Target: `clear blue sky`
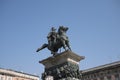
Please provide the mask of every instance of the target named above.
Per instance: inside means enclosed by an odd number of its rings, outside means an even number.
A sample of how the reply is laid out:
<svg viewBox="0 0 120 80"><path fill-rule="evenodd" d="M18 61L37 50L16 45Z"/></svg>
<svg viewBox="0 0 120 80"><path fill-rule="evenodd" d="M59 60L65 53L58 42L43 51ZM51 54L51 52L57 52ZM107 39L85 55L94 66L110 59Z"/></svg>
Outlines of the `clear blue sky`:
<svg viewBox="0 0 120 80"><path fill-rule="evenodd" d="M56 27L57 28L61 25L69 27L67 34L70 40L71 47L73 52L77 53L78 55L85 56L85 60L81 61L80 66L81 70L86 69L104 64L120 60L120 0L0 0L0 67L10 69L27 72L28 73L40 75L43 71L44 67L43 65L38 63L38 61L46 58L51 55L49 50L45 49L38 53L35 52L38 47L43 44L47 42L47 38L46 37L52 26Z"/></svg>

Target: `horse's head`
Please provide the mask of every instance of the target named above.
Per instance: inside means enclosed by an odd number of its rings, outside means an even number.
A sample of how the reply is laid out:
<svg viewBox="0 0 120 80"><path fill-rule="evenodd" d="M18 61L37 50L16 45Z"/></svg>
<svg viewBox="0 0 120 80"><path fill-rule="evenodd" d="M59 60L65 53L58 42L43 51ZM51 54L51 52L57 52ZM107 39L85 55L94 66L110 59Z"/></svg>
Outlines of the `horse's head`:
<svg viewBox="0 0 120 80"><path fill-rule="evenodd" d="M68 27L60 26L59 25L58 33L65 32L69 29Z"/></svg>

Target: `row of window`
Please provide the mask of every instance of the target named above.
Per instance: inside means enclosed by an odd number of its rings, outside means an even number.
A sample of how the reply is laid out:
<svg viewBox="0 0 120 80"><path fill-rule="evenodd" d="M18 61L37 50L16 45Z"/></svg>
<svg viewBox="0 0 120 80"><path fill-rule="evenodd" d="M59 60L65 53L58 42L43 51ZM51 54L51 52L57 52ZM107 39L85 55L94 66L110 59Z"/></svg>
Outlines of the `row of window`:
<svg viewBox="0 0 120 80"><path fill-rule="evenodd" d="M109 70L103 71L95 72L88 74L83 74L84 79L88 79L93 78L91 79L99 77L110 76L114 74L115 75L120 73L120 69L119 68L117 69Z"/></svg>
<svg viewBox="0 0 120 80"><path fill-rule="evenodd" d="M120 74L115 74L117 75L107 76L99 77L99 76L95 78L91 78L87 79L84 78L83 80L112 80L112 79L116 80L120 80ZM112 76L113 76L113 77L112 78Z"/></svg>
<svg viewBox="0 0 120 80"><path fill-rule="evenodd" d="M12 77L10 76L6 76L0 75L0 80L12 80Z"/></svg>
<svg viewBox="0 0 120 80"><path fill-rule="evenodd" d="M27 79L27 78L21 78L21 77L13 77L13 76L3 75L3 74L0 74L0 80L35 80L35 79ZM37 80L37 79L36 80Z"/></svg>

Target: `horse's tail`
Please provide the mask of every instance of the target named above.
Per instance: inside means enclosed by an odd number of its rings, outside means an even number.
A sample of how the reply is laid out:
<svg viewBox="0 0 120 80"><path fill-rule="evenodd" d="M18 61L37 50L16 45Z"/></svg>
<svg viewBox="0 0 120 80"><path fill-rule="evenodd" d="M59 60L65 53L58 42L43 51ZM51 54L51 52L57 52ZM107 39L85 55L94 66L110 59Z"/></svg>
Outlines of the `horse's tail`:
<svg viewBox="0 0 120 80"><path fill-rule="evenodd" d="M47 45L49 44L44 43L46 44L44 44L39 48L35 51L38 52L43 49L49 46Z"/></svg>

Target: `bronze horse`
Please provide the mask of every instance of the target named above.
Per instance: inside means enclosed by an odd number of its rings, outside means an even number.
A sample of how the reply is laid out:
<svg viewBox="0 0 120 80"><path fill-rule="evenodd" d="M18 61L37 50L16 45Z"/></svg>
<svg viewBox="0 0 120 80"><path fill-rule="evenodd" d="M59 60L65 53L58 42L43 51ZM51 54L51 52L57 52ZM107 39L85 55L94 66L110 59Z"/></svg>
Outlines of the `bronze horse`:
<svg viewBox="0 0 120 80"><path fill-rule="evenodd" d="M62 46L65 50L66 51L68 47L68 50L71 50L69 43L69 40L67 36L66 37L66 33L68 29L68 27L66 27L60 26L57 33L56 34L55 38L52 38L57 40L55 41L57 42L53 42L53 40L52 41L53 44L51 46L49 42L50 42L48 39L48 44L46 44L46 43L41 46L41 47L36 50L36 52L38 52L43 49L46 48L48 48L51 52L51 54L56 55L58 51ZM54 30L54 29L53 28L53 30Z"/></svg>

